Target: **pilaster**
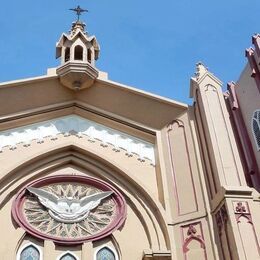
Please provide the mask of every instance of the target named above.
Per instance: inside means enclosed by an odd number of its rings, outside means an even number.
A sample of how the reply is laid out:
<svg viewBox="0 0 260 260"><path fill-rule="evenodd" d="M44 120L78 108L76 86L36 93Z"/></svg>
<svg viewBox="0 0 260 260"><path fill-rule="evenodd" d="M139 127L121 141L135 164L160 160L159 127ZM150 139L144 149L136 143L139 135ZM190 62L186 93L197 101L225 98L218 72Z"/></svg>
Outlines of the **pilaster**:
<svg viewBox="0 0 260 260"><path fill-rule="evenodd" d="M91 242L87 242L82 244L81 259L84 260L91 259L93 257L94 253L93 244Z"/></svg>
<svg viewBox="0 0 260 260"><path fill-rule="evenodd" d="M44 254L44 259L51 259L53 256L54 251L55 253L55 244L50 240L44 240L44 249L43 256Z"/></svg>

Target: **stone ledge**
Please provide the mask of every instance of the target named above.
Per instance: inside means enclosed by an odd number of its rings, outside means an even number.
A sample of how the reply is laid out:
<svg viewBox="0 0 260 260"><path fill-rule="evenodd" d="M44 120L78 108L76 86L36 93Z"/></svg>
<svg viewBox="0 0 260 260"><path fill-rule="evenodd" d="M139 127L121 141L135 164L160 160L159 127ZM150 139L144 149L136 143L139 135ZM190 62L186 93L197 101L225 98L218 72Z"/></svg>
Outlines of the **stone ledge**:
<svg viewBox="0 0 260 260"><path fill-rule="evenodd" d="M253 199L253 193L254 189L251 188L246 186L222 186L220 191L216 194L213 200L211 200L211 211L214 212L219 206L224 199L231 198L238 199L236 198L242 199L240 198L247 199Z"/></svg>
<svg viewBox="0 0 260 260"><path fill-rule="evenodd" d="M144 250L143 259L144 260L169 260L173 259L170 257L172 256L171 251L167 250L154 250L154 251L149 249L148 250Z"/></svg>

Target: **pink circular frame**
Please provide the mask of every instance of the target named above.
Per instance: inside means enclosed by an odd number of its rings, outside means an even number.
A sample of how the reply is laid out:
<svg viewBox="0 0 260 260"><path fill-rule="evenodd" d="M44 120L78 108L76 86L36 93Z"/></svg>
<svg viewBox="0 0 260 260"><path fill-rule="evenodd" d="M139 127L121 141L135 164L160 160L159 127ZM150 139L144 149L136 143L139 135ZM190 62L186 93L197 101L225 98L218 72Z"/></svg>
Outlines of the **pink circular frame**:
<svg viewBox="0 0 260 260"><path fill-rule="evenodd" d="M20 190L17 195L13 203L12 208L12 215L15 221L20 227L24 228L27 232L33 236L43 240L47 239L52 241L58 244L65 245L72 245L81 244L87 241L94 241L99 240L110 235L116 230L121 227L124 222L126 218L126 204L124 198L115 188L108 184L98 179L90 177L81 176L61 175L46 177L32 182L27 185ZM32 187L39 188L46 185L61 182L75 182L90 185L99 189L103 191L113 191L112 198L116 205L116 215L112 223L105 229L101 232L84 239L61 239L41 233L29 225L25 219L21 209L26 197L27 190L25 189L28 187Z"/></svg>

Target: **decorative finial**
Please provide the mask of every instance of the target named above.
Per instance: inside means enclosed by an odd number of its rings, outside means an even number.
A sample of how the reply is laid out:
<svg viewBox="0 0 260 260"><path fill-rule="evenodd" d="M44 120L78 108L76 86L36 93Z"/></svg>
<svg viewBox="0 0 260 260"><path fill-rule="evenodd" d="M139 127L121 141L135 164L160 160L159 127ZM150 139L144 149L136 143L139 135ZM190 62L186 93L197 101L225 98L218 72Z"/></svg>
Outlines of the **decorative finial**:
<svg viewBox="0 0 260 260"><path fill-rule="evenodd" d="M195 76L198 81L201 77L202 76L208 71L208 68L204 66L202 62L198 62L196 65L196 69Z"/></svg>
<svg viewBox="0 0 260 260"><path fill-rule="evenodd" d="M77 23L79 21L80 15L84 12L88 12L88 10L86 9L82 9L79 5L75 8L69 9L70 10L76 12L77 18L78 16Z"/></svg>

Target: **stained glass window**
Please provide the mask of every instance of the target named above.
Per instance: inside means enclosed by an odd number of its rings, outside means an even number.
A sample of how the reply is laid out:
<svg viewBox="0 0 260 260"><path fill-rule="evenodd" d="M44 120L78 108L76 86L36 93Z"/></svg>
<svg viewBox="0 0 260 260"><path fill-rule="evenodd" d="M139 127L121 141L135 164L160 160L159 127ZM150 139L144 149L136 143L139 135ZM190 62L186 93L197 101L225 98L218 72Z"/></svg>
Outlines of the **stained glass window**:
<svg viewBox="0 0 260 260"><path fill-rule="evenodd" d="M115 255L109 248L105 247L101 249L100 249L97 254L96 260L116 260Z"/></svg>
<svg viewBox="0 0 260 260"><path fill-rule="evenodd" d="M260 150L260 110L256 110L258 111L255 111L253 116L252 123L253 132L255 140L257 145L257 149Z"/></svg>
<svg viewBox="0 0 260 260"><path fill-rule="evenodd" d="M38 249L32 245L30 245L28 246L22 250L21 254L20 255L20 260L40 260L40 253Z"/></svg>
<svg viewBox="0 0 260 260"><path fill-rule="evenodd" d="M76 259L72 254L68 253L67 253L61 257L60 260L76 260Z"/></svg>

